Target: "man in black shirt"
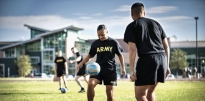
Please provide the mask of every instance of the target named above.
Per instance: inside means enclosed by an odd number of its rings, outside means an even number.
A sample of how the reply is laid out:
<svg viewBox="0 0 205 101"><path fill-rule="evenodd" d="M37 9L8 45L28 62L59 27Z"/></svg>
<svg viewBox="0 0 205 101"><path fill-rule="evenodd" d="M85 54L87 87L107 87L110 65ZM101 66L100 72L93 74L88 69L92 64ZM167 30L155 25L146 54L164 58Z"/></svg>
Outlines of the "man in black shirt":
<svg viewBox="0 0 205 101"><path fill-rule="evenodd" d="M141 3L134 3L131 8L131 14L132 18L134 21L130 23L127 27L125 31L124 37L124 41L129 44L129 48L130 70L130 77L131 81L135 81L135 96L138 101L155 101L155 96L154 91L159 81L164 83L165 79L168 75L170 73L169 64L169 53L170 55L168 43L166 35L161 26L157 21L150 19L145 17L144 5ZM139 56L138 61L136 67L136 72L135 74L134 67L134 63L136 56L137 55Z"/></svg>
<svg viewBox="0 0 205 101"><path fill-rule="evenodd" d="M80 76L81 78L83 76L86 83L88 83L88 79L86 77L87 75L85 71L86 67L86 64L83 64L82 68L79 69L77 73L77 75L75 79L75 80L81 88L82 89L78 92L81 93L85 92L85 90L80 80ZM83 59L83 55L81 55L79 51L74 47L71 48L72 53L76 55L76 59L74 60L70 60L70 64L71 63L77 62L78 65Z"/></svg>
<svg viewBox="0 0 205 101"><path fill-rule="evenodd" d="M57 76L59 80L59 86L60 86L59 90L61 90L62 86L62 82L64 82L64 85L67 90L67 85L66 76L68 73L67 63L66 60L62 55L62 51L60 51L62 50L58 51L58 55L55 59L54 61L55 65L55 73Z"/></svg>
<svg viewBox="0 0 205 101"><path fill-rule="evenodd" d="M108 32L107 29L105 25L99 25L97 29L97 34L99 39L94 41L91 46L89 53L85 58L78 66L78 68L82 67L83 64L89 61L89 59L93 57L97 54L96 61L100 66L101 70L99 74L95 76L91 75L89 80L87 94L88 101L93 101L95 93L94 89L97 84L102 84L102 80L106 86L107 101L114 101L113 93L114 89L114 87L112 87L117 85L117 77L115 59L115 54L117 54L119 58L122 68L122 75L125 76L126 74L125 68L124 65L124 58L122 54L122 49L117 41L117 40L111 38L107 36Z"/></svg>

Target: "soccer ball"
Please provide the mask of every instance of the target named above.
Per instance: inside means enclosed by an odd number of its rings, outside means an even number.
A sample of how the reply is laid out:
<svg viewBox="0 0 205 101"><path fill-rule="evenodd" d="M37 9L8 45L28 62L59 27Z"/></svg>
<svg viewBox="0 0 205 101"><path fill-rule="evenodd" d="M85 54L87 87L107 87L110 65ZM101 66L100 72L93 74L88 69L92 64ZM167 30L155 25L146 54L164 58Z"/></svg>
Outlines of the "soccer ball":
<svg viewBox="0 0 205 101"><path fill-rule="evenodd" d="M94 62L93 63L89 63L86 68L86 73L90 75L98 75L100 71L100 65L98 63Z"/></svg>
<svg viewBox="0 0 205 101"><path fill-rule="evenodd" d="M66 93L67 91L67 89L65 88L61 88L61 93Z"/></svg>

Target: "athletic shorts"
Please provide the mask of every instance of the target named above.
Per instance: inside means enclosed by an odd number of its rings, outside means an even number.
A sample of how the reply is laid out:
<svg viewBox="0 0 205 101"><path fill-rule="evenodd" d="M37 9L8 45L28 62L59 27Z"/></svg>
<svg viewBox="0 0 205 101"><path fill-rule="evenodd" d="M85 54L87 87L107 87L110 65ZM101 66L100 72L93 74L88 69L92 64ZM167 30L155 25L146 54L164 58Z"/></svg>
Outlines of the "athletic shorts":
<svg viewBox="0 0 205 101"><path fill-rule="evenodd" d="M112 72L105 74L100 73L97 75L96 76L90 75L90 78L94 78L100 81L99 85L100 83L101 85L103 81L104 85L108 85L117 86L117 75L116 71L112 71Z"/></svg>
<svg viewBox="0 0 205 101"><path fill-rule="evenodd" d="M167 69L167 58L165 53L158 53L160 54L155 54L143 56L139 58L136 66L136 72L137 80L135 82L135 86L152 85L157 84L155 83L160 82L164 83L166 76L165 76Z"/></svg>
<svg viewBox="0 0 205 101"><path fill-rule="evenodd" d="M84 64L79 70L77 73L77 76L84 76L84 78L87 74L86 73L86 65Z"/></svg>
<svg viewBox="0 0 205 101"><path fill-rule="evenodd" d="M57 71L57 77L65 76L66 74L65 70L60 69L58 70Z"/></svg>

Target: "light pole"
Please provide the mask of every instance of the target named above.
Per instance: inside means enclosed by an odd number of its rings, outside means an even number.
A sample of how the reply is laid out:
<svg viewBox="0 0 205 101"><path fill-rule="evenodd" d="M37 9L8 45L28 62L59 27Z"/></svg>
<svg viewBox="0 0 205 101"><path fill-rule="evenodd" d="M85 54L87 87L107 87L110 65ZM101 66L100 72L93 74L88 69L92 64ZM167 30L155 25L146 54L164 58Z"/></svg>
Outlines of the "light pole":
<svg viewBox="0 0 205 101"><path fill-rule="evenodd" d="M195 17L196 23L196 67L198 70L196 71L199 71L198 64L198 46L197 33L197 21L199 18L200 17Z"/></svg>

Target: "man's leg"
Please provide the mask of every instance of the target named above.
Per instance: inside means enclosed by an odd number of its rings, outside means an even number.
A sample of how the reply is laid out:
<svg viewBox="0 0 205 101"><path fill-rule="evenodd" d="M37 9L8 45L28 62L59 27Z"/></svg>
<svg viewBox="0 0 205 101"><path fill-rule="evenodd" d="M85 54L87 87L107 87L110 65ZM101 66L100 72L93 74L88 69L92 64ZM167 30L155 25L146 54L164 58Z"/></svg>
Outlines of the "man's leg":
<svg viewBox="0 0 205 101"><path fill-rule="evenodd" d="M83 88L83 86L80 79L78 79L82 76L76 76L75 80L80 87Z"/></svg>
<svg viewBox="0 0 205 101"><path fill-rule="evenodd" d="M59 86L60 87L59 91L62 87L62 76L58 77L59 81Z"/></svg>
<svg viewBox="0 0 205 101"><path fill-rule="evenodd" d="M138 101L148 101L146 95L147 97L147 92L148 86L135 86L135 97L137 100Z"/></svg>
<svg viewBox="0 0 205 101"><path fill-rule="evenodd" d="M106 89L107 101L114 101L114 94L113 96L114 90L114 86L110 85L106 85Z"/></svg>
<svg viewBox="0 0 205 101"><path fill-rule="evenodd" d="M150 85L140 86L135 86L135 96L137 100L138 101L155 101L155 96L154 91L157 85L158 84L154 85Z"/></svg>
<svg viewBox="0 0 205 101"><path fill-rule="evenodd" d="M88 101L93 101L94 99L95 93L94 89L95 87L100 81L94 78L90 78L88 84L87 93L87 97Z"/></svg>
<svg viewBox="0 0 205 101"><path fill-rule="evenodd" d="M66 76L62 76L62 80L63 78L65 88L67 88L67 83Z"/></svg>
<svg viewBox="0 0 205 101"><path fill-rule="evenodd" d="M154 85L151 85L148 87L147 98L148 101L155 101L155 92L154 94L155 88L156 88L158 83Z"/></svg>
<svg viewBox="0 0 205 101"><path fill-rule="evenodd" d="M84 77L84 81L88 84L89 77L88 76L88 75Z"/></svg>
<svg viewBox="0 0 205 101"><path fill-rule="evenodd" d="M82 89L78 92L81 93L85 92L85 90L82 83L80 79L81 76L76 76L75 80L77 83L81 88Z"/></svg>

